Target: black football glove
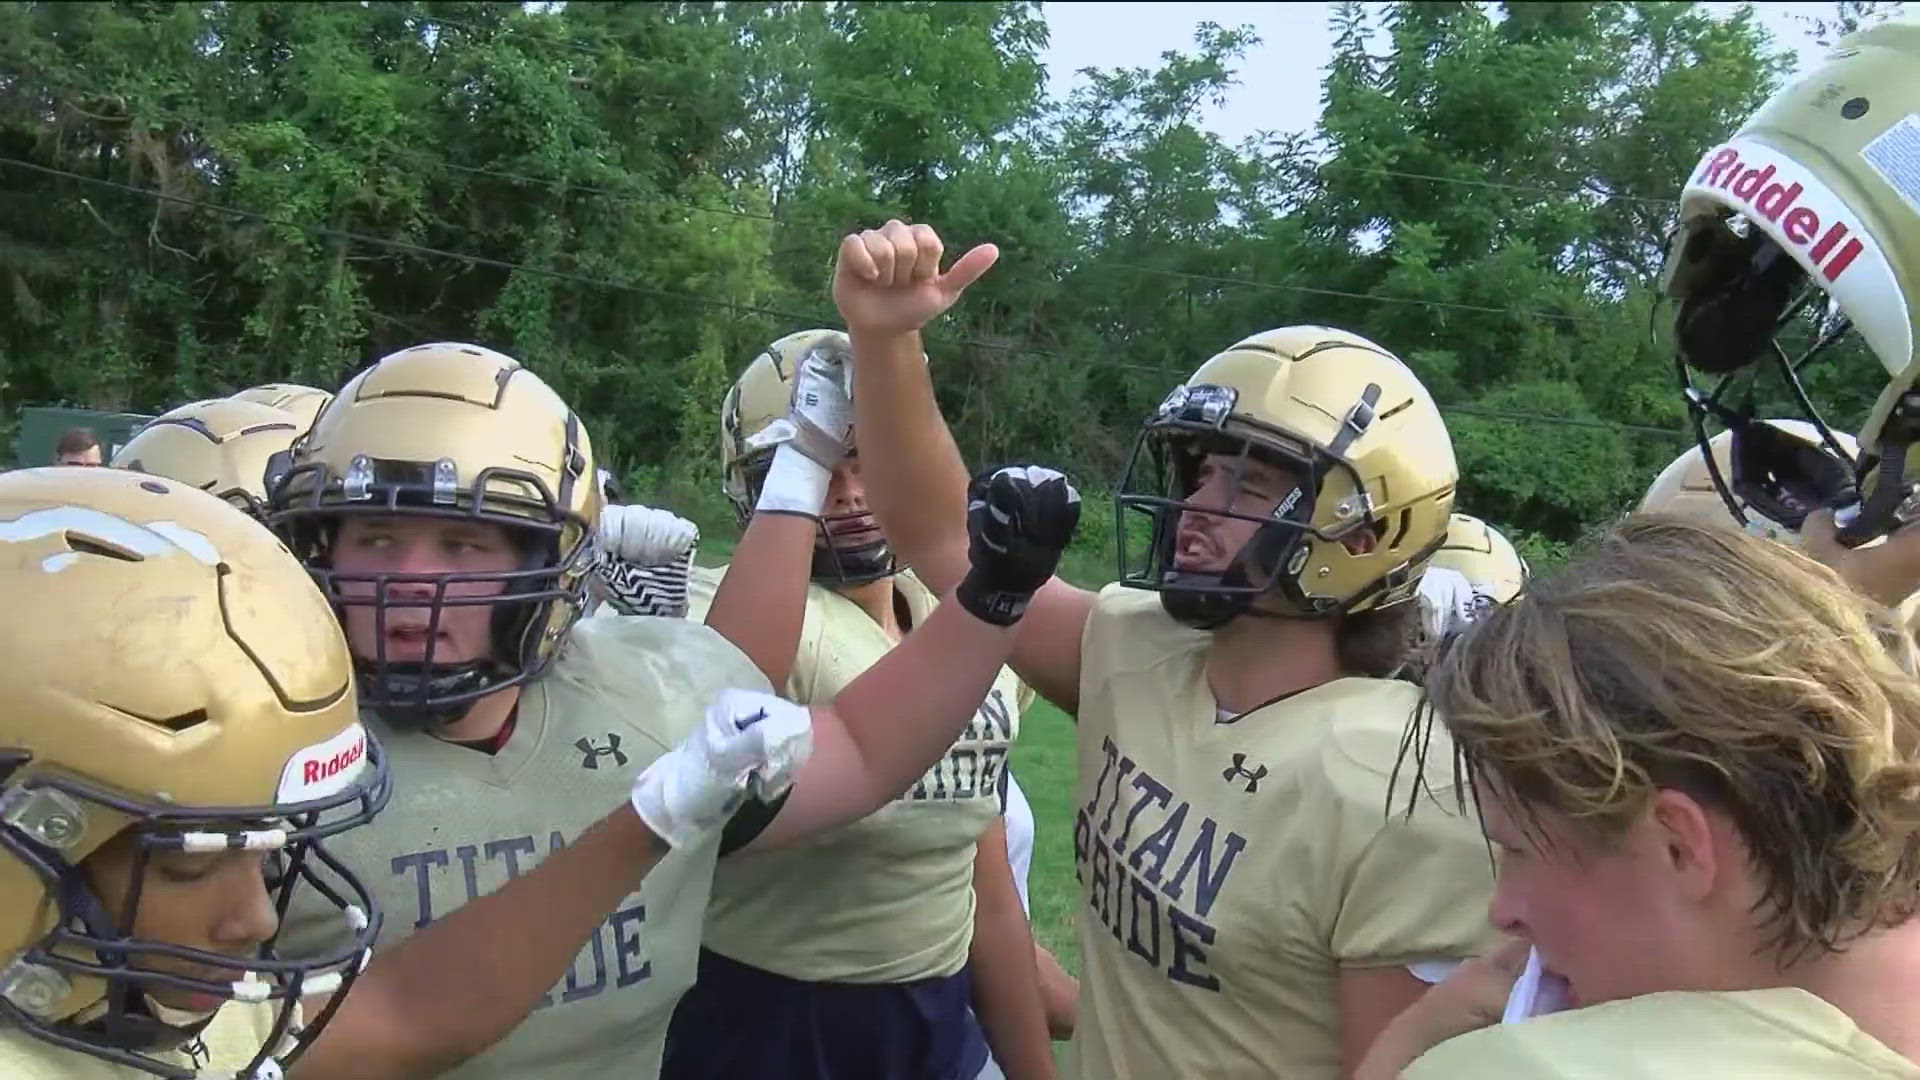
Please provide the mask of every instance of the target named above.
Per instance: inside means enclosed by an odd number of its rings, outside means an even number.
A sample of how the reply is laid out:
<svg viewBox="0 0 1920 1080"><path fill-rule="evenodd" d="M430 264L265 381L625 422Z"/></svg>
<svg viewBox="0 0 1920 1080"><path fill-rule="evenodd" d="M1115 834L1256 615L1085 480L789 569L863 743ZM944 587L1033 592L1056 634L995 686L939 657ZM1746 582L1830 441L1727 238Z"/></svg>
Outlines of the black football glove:
<svg viewBox="0 0 1920 1080"><path fill-rule="evenodd" d="M1011 626L1022 617L1033 594L1053 575L1063 551L1074 535L1080 512L1079 494L1063 474L1043 466L1006 466L979 474L970 485L968 498L969 570L957 589L957 599L966 610L983 621L1000 626Z"/></svg>

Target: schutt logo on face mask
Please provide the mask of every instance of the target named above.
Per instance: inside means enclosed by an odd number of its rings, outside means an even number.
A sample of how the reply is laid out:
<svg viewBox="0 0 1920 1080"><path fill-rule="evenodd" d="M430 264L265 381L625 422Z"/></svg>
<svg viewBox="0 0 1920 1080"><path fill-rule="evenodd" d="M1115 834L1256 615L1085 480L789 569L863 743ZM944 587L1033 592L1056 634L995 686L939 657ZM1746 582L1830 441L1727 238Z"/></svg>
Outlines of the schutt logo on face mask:
<svg viewBox="0 0 1920 1080"><path fill-rule="evenodd" d="M1693 186L1715 189L1735 203L1752 219L1766 222L1775 234L1802 251L1828 282L1836 281L1863 251L1863 244L1842 219L1848 215L1838 206L1839 200L1793 162L1770 160L1752 145L1724 145L1708 153L1693 181Z"/></svg>

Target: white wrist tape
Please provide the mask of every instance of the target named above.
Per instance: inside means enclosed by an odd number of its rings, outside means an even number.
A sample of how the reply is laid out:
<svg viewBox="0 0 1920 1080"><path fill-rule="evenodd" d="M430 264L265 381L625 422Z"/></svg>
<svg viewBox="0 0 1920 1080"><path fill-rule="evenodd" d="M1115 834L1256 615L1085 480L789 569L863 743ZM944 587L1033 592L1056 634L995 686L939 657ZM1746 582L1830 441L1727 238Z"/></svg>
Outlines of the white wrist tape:
<svg viewBox="0 0 1920 1080"><path fill-rule="evenodd" d="M818 517L825 503L832 472L791 444L783 443L776 450L761 488L755 510L782 512Z"/></svg>

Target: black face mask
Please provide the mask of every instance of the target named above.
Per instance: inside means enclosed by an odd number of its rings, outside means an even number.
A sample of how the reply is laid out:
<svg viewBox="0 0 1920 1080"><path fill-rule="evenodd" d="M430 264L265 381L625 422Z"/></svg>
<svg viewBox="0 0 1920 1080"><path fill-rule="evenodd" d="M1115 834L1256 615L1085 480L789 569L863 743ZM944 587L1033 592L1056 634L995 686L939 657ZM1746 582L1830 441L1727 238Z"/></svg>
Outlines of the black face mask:
<svg viewBox="0 0 1920 1080"><path fill-rule="evenodd" d="M1808 514L1820 508L1832 509L1856 498L1852 462L1825 447L1817 445L1766 422L1746 420L1733 428L1730 451L1732 493L1758 514L1790 530L1799 532Z"/></svg>
<svg viewBox="0 0 1920 1080"><path fill-rule="evenodd" d="M554 661L558 637L585 611L587 574L596 524L569 510L574 478L569 474L556 494L537 476L517 470L487 469L466 485L442 481L432 463L355 460L359 475L340 476L318 461L298 466L274 477L268 523L305 565L337 611L370 610L374 618L374 655L355 657L361 704L397 727L429 730L462 717L479 698L538 679ZM517 567L505 570L416 574L341 571L334 566L333 547L343 520L355 515L453 522L477 522L503 529L521 555ZM481 607L490 612L490 648L485 659L439 662L437 629L446 610ZM389 617L407 610L426 611L424 656L403 658L387 656ZM527 491L519 508L488 494L489 484ZM413 595L395 595L394 585L414 585Z"/></svg>

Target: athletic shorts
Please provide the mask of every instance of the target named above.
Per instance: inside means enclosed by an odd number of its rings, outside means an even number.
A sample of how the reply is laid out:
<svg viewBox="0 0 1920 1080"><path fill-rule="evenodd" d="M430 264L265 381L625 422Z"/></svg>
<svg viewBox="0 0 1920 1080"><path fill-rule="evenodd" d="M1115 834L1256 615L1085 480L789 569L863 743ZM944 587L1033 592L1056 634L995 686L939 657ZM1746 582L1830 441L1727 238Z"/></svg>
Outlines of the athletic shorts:
<svg viewBox="0 0 1920 1080"><path fill-rule="evenodd" d="M975 1080L989 1060L985 1037L971 1010L971 980L965 969L955 975L903 983L865 984L797 981L748 965L702 947L696 983L680 1000L670 1022L660 1080Z"/></svg>

